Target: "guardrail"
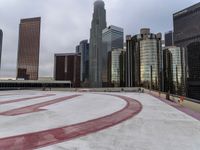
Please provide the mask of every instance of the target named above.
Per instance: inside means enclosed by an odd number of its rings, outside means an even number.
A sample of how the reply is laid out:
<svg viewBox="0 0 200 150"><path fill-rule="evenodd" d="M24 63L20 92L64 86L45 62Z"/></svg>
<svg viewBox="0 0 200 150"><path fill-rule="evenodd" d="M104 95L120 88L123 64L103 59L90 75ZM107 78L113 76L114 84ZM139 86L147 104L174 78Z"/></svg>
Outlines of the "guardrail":
<svg viewBox="0 0 200 150"><path fill-rule="evenodd" d="M56 90L57 92L57 90L66 91L72 91L76 92L74 91L83 92L138 92L139 88L140 87L130 87L132 88L126 87L119 87L117 88L52 88L52 90Z"/></svg>

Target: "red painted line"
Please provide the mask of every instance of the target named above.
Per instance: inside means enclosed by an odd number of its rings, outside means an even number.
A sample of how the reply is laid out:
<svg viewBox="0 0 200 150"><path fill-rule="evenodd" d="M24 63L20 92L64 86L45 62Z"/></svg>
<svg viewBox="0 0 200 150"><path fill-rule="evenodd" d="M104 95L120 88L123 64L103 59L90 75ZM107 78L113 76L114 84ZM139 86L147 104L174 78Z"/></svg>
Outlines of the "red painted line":
<svg viewBox="0 0 200 150"><path fill-rule="evenodd" d="M115 125L120 123L134 116L139 113L142 109L142 107L141 103L131 98L124 96L111 95L117 97L118 97L126 101L127 105L122 109L121 110L106 116L92 120L89 121L76 124L62 127L43 131L32 133L25 134L11 137L3 138L0 139L0 148L3 150L29 150L47 146L55 144L75 138L80 137L86 135L90 133L96 132Z"/></svg>
<svg viewBox="0 0 200 150"><path fill-rule="evenodd" d="M38 96L23 98L21 98L12 100L8 100L0 101L0 105L4 104L13 103L25 101L35 99L46 97L48 97L56 95L57 94L45 94L47 95Z"/></svg>
<svg viewBox="0 0 200 150"><path fill-rule="evenodd" d="M48 101L43 102L28 106L18 108L3 112L0 113L0 115L10 116L14 116L24 114L36 112L45 110L46 109L41 109L39 108L43 107L57 103L70 99L81 95L70 95L72 96L67 96L59 98L58 98Z"/></svg>

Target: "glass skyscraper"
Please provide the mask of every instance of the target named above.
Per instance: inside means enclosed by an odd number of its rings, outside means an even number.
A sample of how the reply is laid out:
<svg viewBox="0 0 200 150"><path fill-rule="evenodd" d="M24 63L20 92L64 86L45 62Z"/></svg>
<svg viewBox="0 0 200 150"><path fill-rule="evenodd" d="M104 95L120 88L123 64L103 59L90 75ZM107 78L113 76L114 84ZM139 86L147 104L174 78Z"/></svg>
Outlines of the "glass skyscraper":
<svg viewBox="0 0 200 150"><path fill-rule="evenodd" d="M126 63L126 68L127 66L126 73L126 82L127 86L140 86L145 87L151 89L161 90L162 88L162 56L161 45L162 47L161 38L161 33L156 34L150 33L150 29L146 28L142 29L141 28L140 34L136 35L131 38L129 35L127 38L127 42Z"/></svg>
<svg viewBox="0 0 200 150"><path fill-rule="evenodd" d="M112 50L108 52L108 86L115 87L124 87L125 85L125 50L123 49L112 49Z"/></svg>
<svg viewBox="0 0 200 150"><path fill-rule="evenodd" d="M77 45L76 48L76 53L80 53L80 45Z"/></svg>
<svg viewBox="0 0 200 150"><path fill-rule="evenodd" d="M186 69L186 95L191 98L198 99L200 100L200 2L196 4L173 14L174 32L174 45L180 47L181 47L182 51L181 50L181 55L186 58L185 71Z"/></svg>
<svg viewBox="0 0 200 150"><path fill-rule="evenodd" d="M180 95L185 95L185 76L184 71L185 73L184 66L184 57L182 57L181 53L181 49L180 47L172 46L168 46L170 47L165 47L163 50L163 63L164 81L165 81L164 84L165 89L163 90L166 92L171 91L169 92L175 94Z"/></svg>
<svg viewBox="0 0 200 150"><path fill-rule="evenodd" d="M80 42L79 49L81 57L81 82L88 82L89 78L89 45L88 40L84 40Z"/></svg>
<svg viewBox="0 0 200 150"><path fill-rule="evenodd" d="M173 81L172 77L173 79L172 75L173 77L172 60L172 53L167 49L163 49L163 72L164 86L163 90L164 92L168 92L173 93L173 82L171 81Z"/></svg>
<svg viewBox="0 0 200 150"><path fill-rule="evenodd" d="M173 32L171 31L167 32L165 34L165 46L173 46Z"/></svg>
<svg viewBox="0 0 200 150"><path fill-rule="evenodd" d="M139 49L134 48L135 42L131 35L127 35L126 38L126 75L125 73L126 77L126 86L128 87L132 87L139 86L139 71L140 73L139 68Z"/></svg>
<svg viewBox="0 0 200 150"><path fill-rule="evenodd" d="M112 25L108 27L103 30L102 33L103 50L102 56L103 60L102 67L102 77L103 85L105 85L106 86L108 82L107 76L108 72L107 64L108 56L108 52L112 51L112 49L123 49L123 38L124 34L123 33L123 29ZM117 51L113 52L114 53Z"/></svg>
<svg viewBox="0 0 200 150"><path fill-rule="evenodd" d="M93 17L91 25L90 33L90 37L89 56L89 78L90 86L93 87L102 87L102 65L103 61L102 57L103 55L102 42L102 30L106 28L106 11L104 7L104 3L102 0L98 0L94 2L94 8Z"/></svg>
<svg viewBox="0 0 200 150"><path fill-rule="evenodd" d="M39 17L35 18L22 19L20 23L19 30L19 36L18 49L17 68L17 79L32 80L38 80L39 61L39 57L40 39L40 26L41 18Z"/></svg>
<svg viewBox="0 0 200 150"><path fill-rule="evenodd" d="M1 67L1 60L2 50L2 46L3 36L3 32L0 28L0 69Z"/></svg>

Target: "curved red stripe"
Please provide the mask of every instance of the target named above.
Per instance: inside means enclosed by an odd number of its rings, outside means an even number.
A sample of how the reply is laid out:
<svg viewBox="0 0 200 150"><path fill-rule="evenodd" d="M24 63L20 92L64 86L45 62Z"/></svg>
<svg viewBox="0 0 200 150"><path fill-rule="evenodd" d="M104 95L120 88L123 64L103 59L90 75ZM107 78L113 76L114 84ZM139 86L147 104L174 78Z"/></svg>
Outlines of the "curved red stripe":
<svg viewBox="0 0 200 150"><path fill-rule="evenodd" d="M3 112L0 113L0 115L9 116L14 116L24 114L36 112L45 110L46 109L41 109L39 108L43 107L57 103L70 99L75 98L73 97L81 96L79 95L70 95L72 96L68 96L57 98L52 100L39 103L27 106L14 109Z"/></svg>
<svg viewBox="0 0 200 150"><path fill-rule="evenodd" d="M68 140L78 137L107 128L115 125L132 117L141 111L142 107L141 103L131 98L124 96L111 95L117 97L118 97L126 101L127 105L121 110L106 116L92 120L85 122L80 123L59 128L52 129L44 131L32 133L21 135L10 137L0 139L0 145L1 149L6 150L24 150L33 149L50 145L59 143Z"/></svg>
<svg viewBox="0 0 200 150"><path fill-rule="evenodd" d="M8 100L0 101L1 106L3 104L13 103L25 101L35 99L41 98L48 97L56 95L57 94L45 94L47 95L36 96L32 97L22 98L12 100Z"/></svg>

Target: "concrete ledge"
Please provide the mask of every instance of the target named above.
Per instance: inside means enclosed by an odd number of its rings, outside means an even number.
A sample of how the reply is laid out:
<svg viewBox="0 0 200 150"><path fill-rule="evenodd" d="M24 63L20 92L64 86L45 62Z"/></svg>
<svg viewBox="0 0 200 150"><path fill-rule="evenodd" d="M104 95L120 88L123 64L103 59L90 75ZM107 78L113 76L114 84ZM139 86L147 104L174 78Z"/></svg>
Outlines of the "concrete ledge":
<svg viewBox="0 0 200 150"><path fill-rule="evenodd" d="M126 87L120 87L118 88L51 88L52 91L63 91L78 92L138 92L139 88L140 87L130 87L132 88ZM50 88L46 88L47 91L51 89Z"/></svg>
<svg viewBox="0 0 200 150"><path fill-rule="evenodd" d="M180 105L181 106L183 106L197 112L200 112L200 101L198 102L197 100L193 100L189 98L185 97L184 97L183 101L180 102L180 96L176 95L170 95L169 98L169 100L174 102ZM149 89L144 89L144 92L147 93L157 96L161 98L167 99L167 93L157 91L147 90Z"/></svg>

